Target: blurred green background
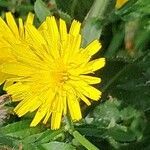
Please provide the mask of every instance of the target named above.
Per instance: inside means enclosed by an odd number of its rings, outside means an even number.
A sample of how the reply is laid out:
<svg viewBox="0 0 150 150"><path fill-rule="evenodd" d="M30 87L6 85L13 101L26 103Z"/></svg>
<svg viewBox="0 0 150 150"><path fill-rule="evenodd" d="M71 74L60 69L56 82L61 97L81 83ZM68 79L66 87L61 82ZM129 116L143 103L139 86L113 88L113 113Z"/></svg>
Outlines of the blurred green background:
<svg viewBox="0 0 150 150"><path fill-rule="evenodd" d="M102 51L94 56L96 58L101 56L106 58L107 62L106 67L102 70L95 73L102 78L102 83L100 88L103 92L103 96L101 100L90 107L82 106L84 118L81 122L74 124L74 127L90 141L100 149L103 150L110 150L117 149L122 150L126 149L131 150L150 150L150 43L150 0L130 0L119 9L115 9L116 0L42 0L0 0L0 14L2 18L5 18L5 12L10 11L14 14L15 18L21 17L25 19L28 13L31 12L35 13L35 26L37 26L49 15L53 15L57 18L63 18L69 27L73 19L79 20L82 24L81 33L83 37L82 44L83 47L95 39L99 39L102 44ZM14 116L10 115L9 119L1 126L0 133L0 146L4 147L4 145L13 149L21 149L32 150L36 149L41 150L55 150L53 149L70 150L75 149L80 150L84 150L84 147L77 142L70 134L66 132L64 128L57 131L51 131L42 126L39 126L35 128L29 128L30 116L25 117L21 120ZM1 89L1 95L3 92Z"/></svg>

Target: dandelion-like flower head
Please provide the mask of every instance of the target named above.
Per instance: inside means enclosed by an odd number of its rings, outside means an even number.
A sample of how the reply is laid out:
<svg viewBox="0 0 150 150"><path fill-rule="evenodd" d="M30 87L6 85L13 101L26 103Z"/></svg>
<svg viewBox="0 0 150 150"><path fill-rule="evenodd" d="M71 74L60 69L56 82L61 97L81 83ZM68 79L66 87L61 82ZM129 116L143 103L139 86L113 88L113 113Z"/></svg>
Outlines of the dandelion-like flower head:
<svg viewBox="0 0 150 150"><path fill-rule="evenodd" d="M97 77L91 76L95 71L105 66L105 58L100 58L93 60L91 58L94 54L98 52L101 47L101 45L98 40L95 40L89 44L86 48L81 48L81 39L80 28L81 24L77 21L74 20L71 25L69 32L67 30L66 24L64 20L60 19L57 24L56 19L52 16L47 18L41 25L38 29L31 24L25 24L25 31L28 35L25 41L18 44L11 42L11 53L16 61L3 63L1 66L1 72L9 75L6 81L15 83L10 85L6 89L7 93L11 95L13 101L19 101L19 103L14 110L19 117L23 116L27 113L36 111L35 117L31 123L31 126L35 126L42 121L45 125L51 117L51 129L58 129L60 126L62 116L63 116L69 113L73 121L77 121L82 118L80 106L80 100L84 101L87 105L91 104L90 100L99 100L101 96L101 92L97 89L92 86L94 84L100 83L101 79Z"/></svg>

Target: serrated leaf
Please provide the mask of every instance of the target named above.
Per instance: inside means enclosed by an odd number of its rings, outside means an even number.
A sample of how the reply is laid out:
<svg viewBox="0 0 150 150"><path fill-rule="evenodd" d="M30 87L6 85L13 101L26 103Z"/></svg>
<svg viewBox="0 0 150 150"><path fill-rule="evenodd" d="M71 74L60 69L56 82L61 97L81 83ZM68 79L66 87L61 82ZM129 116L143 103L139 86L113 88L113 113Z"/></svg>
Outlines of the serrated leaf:
<svg viewBox="0 0 150 150"><path fill-rule="evenodd" d="M32 127L31 129L30 124L31 120L25 120L17 122L16 122L0 128L0 132L3 134L8 135L12 137L16 137L17 138L22 139L33 134L41 132L44 128L42 127Z"/></svg>
<svg viewBox="0 0 150 150"><path fill-rule="evenodd" d="M7 146L12 148L16 146L17 144L17 139L12 138L14 137L7 136L3 134L0 133L0 146Z"/></svg>
<svg viewBox="0 0 150 150"><path fill-rule="evenodd" d="M51 141L58 136L63 134L63 129L60 129L56 131L52 130L48 130L50 129L47 130L40 135L37 139L36 142L41 143L49 143L47 142Z"/></svg>
<svg viewBox="0 0 150 150"><path fill-rule="evenodd" d="M140 62L133 63L132 65L128 67L122 75L117 79L115 84L113 86L112 95L119 98L118 99L124 100L122 101L127 104L131 104L135 107L142 110L146 110L150 108L150 100L149 102L150 94L150 85L149 81L150 79L148 75L147 74L150 67L149 58L150 60L150 54L147 54L147 56L143 58L141 58Z"/></svg>
<svg viewBox="0 0 150 150"><path fill-rule="evenodd" d="M98 122L101 124L105 125L106 128L110 123L112 121L113 121L117 122L120 118L120 111L118 109L119 105L120 107L120 102L116 100L109 100L107 101L103 104L98 106L95 108L93 113L95 120L93 121Z"/></svg>
<svg viewBox="0 0 150 150"><path fill-rule="evenodd" d="M20 121L10 124L9 124L5 126L0 128L0 132L5 133L3 134L7 134L19 131L25 129L29 127L30 120L22 120L24 121Z"/></svg>
<svg viewBox="0 0 150 150"><path fill-rule="evenodd" d="M124 105L131 105L138 109L143 110L148 110L150 107L150 103L149 99L150 95L150 81L149 71L150 69L150 63L149 58L150 60L150 55L149 51L145 51L145 53L135 61L128 59L124 58L121 60L115 58L109 61L107 61L107 65L104 69L103 79L106 85L102 88L104 89L106 95L106 93L122 101Z"/></svg>
<svg viewBox="0 0 150 150"><path fill-rule="evenodd" d="M101 104L94 109L93 114L90 114L90 117L93 117L93 121L89 124L80 126L76 128L83 134L90 137L94 137L102 139L106 139L112 144L116 143L118 146L118 144L123 142L124 143L132 142L140 140L143 136L143 134L145 127L145 118L143 113L130 106L126 107L123 108L123 105L121 105L121 101L118 101L117 99L110 97L110 99Z"/></svg>
<svg viewBox="0 0 150 150"><path fill-rule="evenodd" d="M115 140L119 142L128 142L135 141L137 138L133 131L129 129L125 130L127 131L123 130L120 126L116 126L112 128L107 131L106 134L111 137Z"/></svg>
<svg viewBox="0 0 150 150"><path fill-rule="evenodd" d="M65 19L65 22L69 23L70 25L72 20L71 16L66 13L62 12L64 11L58 10L58 13L61 19L62 18L64 21Z"/></svg>
<svg viewBox="0 0 150 150"><path fill-rule="evenodd" d="M23 140L24 145L26 145L30 143L34 143L37 142L38 138L44 133L42 131L41 133L33 134L24 138L23 138L22 142Z"/></svg>
<svg viewBox="0 0 150 150"><path fill-rule="evenodd" d="M63 0L63 3L62 0L55 0L57 4L58 9L66 13L73 18L75 18L81 21L83 20L90 8L94 0L87 0L89 1L82 0L78 1L80 0Z"/></svg>
<svg viewBox="0 0 150 150"><path fill-rule="evenodd" d="M35 13L40 21L43 22L44 21L46 17L51 15L51 13L47 7L46 7L45 3L41 0L36 0L36 1L34 5L34 9Z"/></svg>
<svg viewBox="0 0 150 150"><path fill-rule="evenodd" d="M107 137L103 134L105 133L107 129L103 127L101 129L101 125L99 123L99 126L95 125L91 124L93 125L83 125L75 128L84 135L88 136L89 137L105 138Z"/></svg>

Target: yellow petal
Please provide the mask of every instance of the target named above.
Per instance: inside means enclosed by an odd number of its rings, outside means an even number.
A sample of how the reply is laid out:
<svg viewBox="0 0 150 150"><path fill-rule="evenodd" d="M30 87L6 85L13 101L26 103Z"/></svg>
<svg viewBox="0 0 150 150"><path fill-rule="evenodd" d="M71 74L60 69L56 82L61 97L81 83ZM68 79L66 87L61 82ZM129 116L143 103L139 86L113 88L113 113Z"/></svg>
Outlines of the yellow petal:
<svg viewBox="0 0 150 150"><path fill-rule="evenodd" d="M81 119L82 117L81 111L80 108L79 102L77 98L73 93L69 93L67 97L67 101L70 114L73 121L77 121Z"/></svg>
<svg viewBox="0 0 150 150"><path fill-rule="evenodd" d="M13 33L16 37L19 37L19 33L18 28L14 19L14 18L10 12L6 13L6 20L9 27Z"/></svg>
<svg viewBox="0 0 150 150"><path fill-rule="evenodd" d="M55 112L52 113L51 124L51 129L55 130L59 128L60 128L60 126L62 115L62 111L61 113Z"/></svg>
<svg viewBox="0 0 150 150"><path fill-rule="evenodd" d="M1 67L1 71L5 73L14 75L23 76L27 76L33 74L33 68L28 67L20 63L6 63L8 64L3 64Z"/></svg>
<svg viewBox="0 0 150 150"><path fill-rule="evenodd" d="M48 17L46 18L47 28L48 37L47 35L47 41L49 41L49 45L51 49L50 49L53 56L53 57L58 58L60 55L60 45L59 40L60 42L60 37L57 24L55 19L52 15L51 17Z"/></svg>
<svg viewBox="0 0 150 150"><path fill-rule="evenodd" d="M97 77L90 76L86 75L80 75L79 77L83 80L89 84L97 84L101 82L101 79Z"/></svg>
<svg viewBox="0 0 150 150"><path fill-rule="evenodd" d="M38 45L45 44L45 40L44 39L40 33L33 25L29 24L28 23L25 27L27 32L30 36L30 37L35 43L36 44Z"/></svg>
<svg viewBox="0 0 150 150"><path fill-rule="evenodd" d="M7 87L6 88L7 93L10 95L12 95L12 101L15 101L13 102L17 101L21 101L22 100L24 95L26 94L29 89L29 85L27 85L23 84L19 82L14 84L13 84Z"/></svg>
<svg viewBox="0 0 150 150"><path fill-rule="evenodd" d="M35 51L25 45L21 44L23 45L18 45L14 44L13 47L14 48L12 52L12 53L15 58L15 62L16 60L19 61L23 62L23 63L33 67L39 68L40 69L45 67L43 66L45 66L43 61L39 58ZM41 52L41 49L40 50ZM42 56L43 58L43 55Z"/></svg>
<svg viewBox="0 0 150 150"><path fill-rule="evenodd" d="M24 115L28 112L30 111L31 113L31 109L34 105L34 110L36 110L41 104L41 102L37 100L39 99L37 97L33 98L35 97L29 98L28 96L28 99L26 99L20 102L14 110L19 117L23 116Z"/></svg>
<svg viewBox="0 0 150 150"><path fill-rule="evenodd" d="M19 34L22 39L24 39L24 27L23 22L21 18L19 18Z"/></svg>
<svg viewBox="0 0 150 150"><path fill-rule="evenodd" d="M74 20L73 21L70 28L69 34L74 35L72 36L76 36L80 33L80 29L81 23L77 22L79 21Z"/></svg>
<svg viewBox="0 0 150 150"><path fill-rule="evenodd" d="M92 99L92 100L96 100L96 101L100 99L101 95L101 91L100 91L95 88L91 86L81 86L81 89L83 89L82 94Z"/></svg>
<svg viewBox="0 0 150 150"><path fill-rule="evenodd" d="M50 35L51 35L53 40L56 42L58 39L59 41L59 33L57 24L55 19L52 15L51 17L47 17L46 20L48 31Z"/></svg>
<svg viewBox="0 0 150 150"><path fill-rule="evenodd" d="M92 61L91 61L84 66L84 68L83 73L86 74L91 73L104 67L105 65L105 58L98 58L100 59L96 59Z"/></svg>
<svg viewBox="0 0 150 150"><path fill-rule="evenodd" d="M36 114L30 125L31 126L35 126L43 119L47 112L47 109L42 107L43 106L41 106L36 113Z"/></svg>
<svg viewBox="0 0 150 150"><path fill-rule="evenodd" d="M100 99L101 95L101 91L100 91L97 89L89 85L85 82L81 80L82 81L68 81L72 86L73 88L74 86L75 90L89 98L93 100L97 100L96 101Z"/></svg>
<svg viewBox="0 0 150 150"><path fill-rule="evenodd" d="M79 53L81 41L81 35L77 35L76 37L72 37L71 46L70 50L69 50L72 56L72 57L70 55L71 58L74 57L73 53L74 54Z"/></svg>
<svg viewBox="0 0 150 150"><path fill-rule="evenodd" d="M34 13L33 15L30 11L29 13L26 20L25 25L29 24L33 24L34 18Z"/></svg>
<svg viewBox="0 0 150 150"><path fill-rule="evenodd" d="M45 125L50 117L51 113L52 112L48 111L43 121L43 122Z"/></svg>
<svg viewBox="0 0 150 150"><path fill-rule="evenodd" d="M46 116L50 111L51 105L52 105L52 101L54 101L54 98L56 93L54 91L53 94L51 89L48 90L44 92L46 93L43 95L41 93L41 97L40 95L39 100L41 100L43 104L41 105L36 114L33 120L34 121L32 121L30 126L35 126L45 117L46 117L46 120L44 122L48 119L47 117L50 115Z"/></svg>
<svg viewBox="0 0 150 150"><path fill-rule="evenodd" d="M78 94L80 99L84 101L88 106L92 104L91 103L83 94L80 93Z"/></svg>
<svg viewBox="0 0 150 150"><path fill-rule="evenodd" d="M95 40L89 44L83 51L84 53L83 52L83 56L85 52L86 54L87 52L90 57L97 53L100 49L101 47L101 45L98 40Z"/></svg>
<svg viewBox="0 0 150 150"><path fill-rule="evenodd" d="M66 24L64 20L60 19L59 23L61 24L59 25L60 27L59 26L60 33L62 44L67 40L67 29Z"/></svg>
<svg viewBox="0 0 150 150"><path fill-rule="evenodd" d="M10 29L1 17L0 18L0 35L4 36L2 37L6 37L9 38L7 37L11 38L8 40L13 40L14 36L12 33L12 31Z"/></svg>
<svg viewBox="0 0 150 150"><path fill-rule="evenodd" d="M6 81L6 76L5 75L7 74L0 72L0 86L3 82L4 84L5 79Z"/></svg>
<svg viewBox="0 0 150 150"><path fill-rule="evenodd" d="M3 85L3 90L6 91L6 88L13 84L14 82L15 81L10 81L6 80L4 86ZM11 78L10 77L10 75L6 74L5 75L5 79Z"/></svg>
<svg viewBox="0 0 150 150"><path fill-rule="evenodd" d="M42 102L37 98L35 98L36 102L32 105L30 107L29 111L32 112L39 108Z"/></svg>

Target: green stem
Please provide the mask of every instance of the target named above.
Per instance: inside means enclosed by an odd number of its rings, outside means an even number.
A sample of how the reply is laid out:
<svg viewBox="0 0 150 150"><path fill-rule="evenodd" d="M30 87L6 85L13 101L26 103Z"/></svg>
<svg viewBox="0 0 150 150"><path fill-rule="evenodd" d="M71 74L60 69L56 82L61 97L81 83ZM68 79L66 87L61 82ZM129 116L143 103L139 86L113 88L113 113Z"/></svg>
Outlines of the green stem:
<svg viewBox="0 0 150 150"><path fill-rule="evenodd" d="M100 150L98 148L89 141L82 135L77 131L75 130L72 122L70 117L68 116L69 115L65 116L66 123L66 127L68 131L72 136L73 134L73 136L80 144L86 148L88 149L86 150Z"/></svg>
<svg viewBox="0 0 150 150"><path fill-rule="evenodd" d="M110 0L95 0L88 14L86 19L89 18L98 17L99 19L103 18L109 3L110 3Z"/></svg>
<svg viewBox="0 0 150 150"><path fill-rule="evenodd" d="M107 14L106 12L109 10L108 7L112 2L109 0L95 0L87 15L84 20L82 24L83 26L82 30L81 31L83 38L82 42L82 46L84 47L91 42L96 39L99 39L101 35L102 31L103 23L102 23L104 18L105 18Z"/></svg>
<svg viewBox="0 0 150 150"><path fill-rule="evenodd" d="M74 131L73 134L74 138L82 145L86 148L88 149L86 150L99 150L97 147L90 142L83 136L77 131Z"/></svg>

